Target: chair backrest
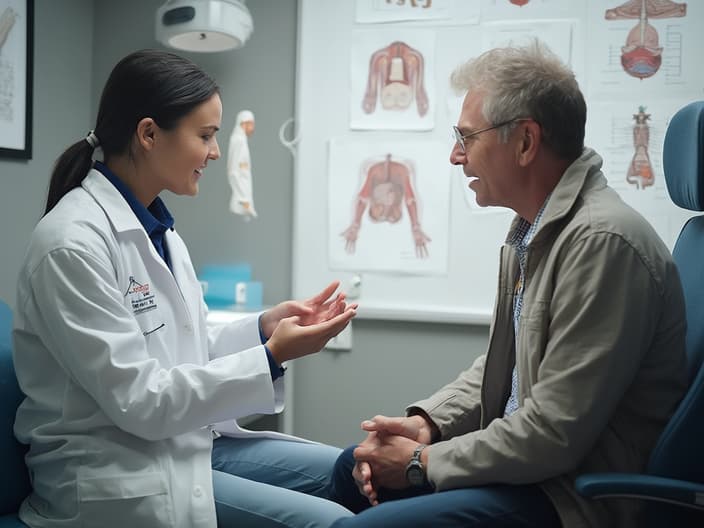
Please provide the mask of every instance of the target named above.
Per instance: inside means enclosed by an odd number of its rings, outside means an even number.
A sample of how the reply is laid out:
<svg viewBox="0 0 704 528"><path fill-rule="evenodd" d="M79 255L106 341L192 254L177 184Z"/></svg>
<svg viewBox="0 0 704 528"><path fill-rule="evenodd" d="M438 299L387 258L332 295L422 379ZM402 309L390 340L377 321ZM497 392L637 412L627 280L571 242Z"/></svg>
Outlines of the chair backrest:
<svg viewBox="0 0 704 528"><path fill-rule="evenodd" d="M704 484L704 451L701 447L704 440L704 369L701 364L704 357L704 282L701 271L704 265L704 216L700 215L691 218L684 226L673 250L673 256L681 276L685 297L687 324L686 342L690 382L690 388L659 440L650 458L648 473L660 476L685 480ZM673 201L681 207L695 211L704 211L704 100L687 105L673 116L666 132L663 153L663 165L668 191Z"/></svg>
<svg viewBox="0 0 704 528"><path fill-rule="evenodd" d="M11 337L12 315L10 308L0 300L0 515L8 514L17 512L22 501L30 492L28 472L23 459L27 448L16 441L13 432L13 427L17 408L23 397L17 383L12 358L12 341Z"/></svg>

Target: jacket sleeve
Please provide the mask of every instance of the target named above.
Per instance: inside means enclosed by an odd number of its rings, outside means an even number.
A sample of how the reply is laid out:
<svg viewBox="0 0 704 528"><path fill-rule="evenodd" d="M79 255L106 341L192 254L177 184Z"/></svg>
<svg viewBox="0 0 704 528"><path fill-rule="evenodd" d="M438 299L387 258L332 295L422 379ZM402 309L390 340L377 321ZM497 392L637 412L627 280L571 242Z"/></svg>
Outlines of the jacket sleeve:
<svg viewBox="0 0 704 528"><path fill-rule="evenodd" d="M486 428L449 439L428 447L428 477L438 490L494 483L516 484L538 482L573 470L594 446L627 389L636 376L641 360L653 341L663 307L669 304L661 278L653 276L651 263L645 262L627 241L616 235L601 232L591 234L567 247L555 276L552 298L537 309L549 310L549 317L536 317L534 321L547 321L548 329L535 330L535 335L548 335L546 343L531 342L529 354L543 354L537 376L518 411L508 417L491 421ZM520 338L530 340L532 319L529 314L526 320L522 316ZM681 325L670 329L660 339L671 339L683 331ZM671 276L677 273L671 265Z"/></svg>
<svg viewBox="0 0 704 528"><path fill-rule="evenodd" d="M90 396L111 421L127 432L149 440L160 440L215 423L255 413L269 413L274 411L275 397L266 355L261 345L211 360L206 365L182 364L167 368L149 354L145 339L135 319L123 303L123 292L118 290L113 268L108 256L84 250L57 249L45 256L31 273L29 294L21 301L35 331L70 379Z"/></svg>
<svg viewBox="0 0 704 528"><path fill-rule="evenodd" d="M481 388L484 369L485 356L483 355L476 359L472 367L461 373L458 378L444 387L428 398L409 405L406 410L407 414L411 415L416 413L418 409L423 410L433 421L440 431L441 439L452 438L476 430L480 427L481 409Z"/></svg>

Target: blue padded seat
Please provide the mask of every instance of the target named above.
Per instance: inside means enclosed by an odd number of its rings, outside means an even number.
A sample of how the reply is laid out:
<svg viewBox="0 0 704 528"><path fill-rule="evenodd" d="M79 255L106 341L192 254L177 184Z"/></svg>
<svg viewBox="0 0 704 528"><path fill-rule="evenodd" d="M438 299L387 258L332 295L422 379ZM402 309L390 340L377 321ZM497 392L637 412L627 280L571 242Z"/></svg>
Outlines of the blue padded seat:
<svg viewBox="0 0 704 528"><path fill-rule="evenodd" d="M673 250L673 256L681 277L685 297L687 324L686 346L690 386L687 393L660 437L651 455L645 474L625 474L605 473L580 476L575 483L576 489L584 496L597 499L612 497L636 497L646 500L646 511L643 519L644 527L704 528L704 408L704 281L702 271L704 264L704 215L698 215L689 219L683 227ZM704 210L704 100L685 105L674 115L666 132L663 153L663 164L667 188L673 202L683 208L700 212Z"/></svg>
<svg viewBox="0 0 704 528"><path fill-rule="evenodd" d="M12 314L10 309L4 302L0 301L0 528L27 528L19 519L16 514L22 501L30 492L30 487L27 469L24 462L26 447L18 443L13 434L13 428L16 410L23 397L16 380L12 359L11 331L12 325Z"/></svg>

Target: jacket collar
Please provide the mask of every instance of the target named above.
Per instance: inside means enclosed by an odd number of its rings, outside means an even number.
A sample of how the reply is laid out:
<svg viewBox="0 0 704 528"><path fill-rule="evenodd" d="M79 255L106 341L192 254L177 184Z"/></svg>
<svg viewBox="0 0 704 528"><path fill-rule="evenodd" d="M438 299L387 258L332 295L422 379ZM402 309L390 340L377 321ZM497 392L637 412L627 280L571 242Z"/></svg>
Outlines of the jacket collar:
<svg viewBox="0 0 704 528"><path fill-rule="evenodd" d="M122 195L106 177L96 169L91 169L82 182L82 186L96 201L104 211L117 232L123 232L135 230L144 231L143 227L125 199Z"/></svg>
<svg viewBox="0 0 704 528"><path fill-rule="evenodd" d="M581 156L570 165L562 176L553 190L548 201L536 232L532 239L533 242L538 242L549 227L551 225L565 217L573 208L583 189L588 186L600 185L605 186L606 180L601 170L603 159L592 148L585 148ZM522 218L517 215L513 219L506 242L511 238L520 225Z"/></svg>

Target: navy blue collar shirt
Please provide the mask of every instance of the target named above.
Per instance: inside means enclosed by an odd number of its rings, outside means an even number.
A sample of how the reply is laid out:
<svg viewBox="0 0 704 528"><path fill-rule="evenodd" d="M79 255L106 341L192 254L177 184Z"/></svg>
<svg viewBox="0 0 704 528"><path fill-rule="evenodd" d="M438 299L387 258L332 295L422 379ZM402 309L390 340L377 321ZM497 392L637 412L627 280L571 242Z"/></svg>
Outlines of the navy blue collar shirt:
<svg viewBox="0 0 704 528"><path fill-rule="evenodd" d="M93 167L103 174L114 186L124 198L144 228L156 250L169 268L172 271L168 248L166 245L164 236L166 231L173 228L174 220L163 201L157 196L152 203L148 207L144 207L137 199L130 189L102 162L96 161Z"/></svg>

